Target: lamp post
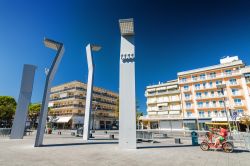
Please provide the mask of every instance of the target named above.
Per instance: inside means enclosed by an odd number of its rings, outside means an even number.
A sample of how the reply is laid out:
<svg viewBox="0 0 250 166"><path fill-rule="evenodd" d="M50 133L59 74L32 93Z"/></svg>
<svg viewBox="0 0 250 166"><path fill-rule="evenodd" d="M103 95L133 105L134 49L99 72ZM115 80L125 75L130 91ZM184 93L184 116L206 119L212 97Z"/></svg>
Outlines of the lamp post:
<svg viewBox="0 0 250 166"><path fill-rule="evenodd" d="M92 54L92 51L98 52L101 48L100 46L88 44L86 47L86 52L88 67L88 76L87 91L86 100L85 109L84 126L83 140L86 141L88 141L90 135L89 130L90 132L90 119L92 108L92 96L93 86L94 70L94 66Z"/></svg>
<svg viewBox="0 0 250 166"><path fill-rule="evenodd" d="M48 113L48 106L51 84L53 80L56 73L58 67L62 58L64 51L64 47L62 43L46 38L45 37L44 42L45 46L54 50L57 51L56 55L50 68L46 77L46 81L43 96L42 105L39 118L39 122L37 130L36 138L35 143L35 147L38 147L42 145L43 143L43 139L45 128L47 115Z"/></svg>
<svg viewBox="0 0 250 166"><path fill-rule="evenodd" d="M226 97L223 97L223 100L225 101L223 101L226 114L227 121L228 123L230 134L231 137L231 126L229 120L228 113L226 105ZM222 95L224 95L224 89L226 88L226 84L223 84L215 86L217 87L217 89L221 90Z"/></svg>

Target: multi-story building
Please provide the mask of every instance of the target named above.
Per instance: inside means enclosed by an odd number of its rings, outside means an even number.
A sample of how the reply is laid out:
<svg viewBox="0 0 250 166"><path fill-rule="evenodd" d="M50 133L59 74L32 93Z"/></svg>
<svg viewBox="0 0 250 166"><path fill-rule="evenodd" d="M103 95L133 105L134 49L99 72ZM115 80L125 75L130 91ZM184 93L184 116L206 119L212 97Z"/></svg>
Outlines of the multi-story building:
<svg viewBox="0 0 250 166"><path fill-rule="evenodd" d="M50 109L49 113L51 117L53 117L55 123L60 127L71 128L75 128L83 125L84 118L86 93L87 89L87 85L79 81L74 81L57 86L51 88L50 100L49 105ZM92 128L97 129L109 129L118 121L118 117L115 111L117 109L118 95L117 93L102 88L94 87L93 86L92 109L92 116L91 123Z"/></svg>
<svg viewBox="0 0 250 166"><path fill-rule="evenodd" d="M146 116L142 116L140 119L141 123L144 127L145 128L149 128L153 129L157 128L164 129L169 129L173 128L178 129L182 129L182 118L180 93L177 80L173 80L165 83L160 83L157 85L147 86L146 89L145 95L147 98L147 109L148 115Z"/></svg>
<svg viewBox="0 0 250 166"><path fill-rule="evenodd" d="M234 57L228 57L220 60L220 64L212 66L191 70L178 73L178 80L180 88L182 99L184 127L194 129L201 129L205 127L205 122L210 121L226 121L226 111L231 109L232 110L237 110L238 113L241 114L245 112L249 112L250 108L249 103L249 95L246 84L245 77L242 73L242 69L245 69L245 64L236 56ZM223 90L217 85L225 85Z"/></svg>
<svg viewBox="0 0 250 166"><path fill-rule="evenodd" d="M178 87L180 99L180 104L182 112L181 120L182 120L184 129L196 129L201 130L206 128L205 122L227 122L226 112L237 112L240 117L243 114L250 114L250 67L245 65L242 60L239 60L237 56L233 57L227 57L220 60L220 64L181 72L177 73L178 81L176 84ZM153 108L153 110L157 110L155 114L155 119L161 119L165 116L159 114L158 99ZM147 99L147 108L148 115L144 117L144 118L153 114L151 106L148 102L152 100L150 95L146 95ZM160 85L156 85L147 87L146 93L147 94L151 87L160 87ZM166 120L172 119L171 117L167 117ZM230 116L229 115L229 120L232 120Z"/></svg>

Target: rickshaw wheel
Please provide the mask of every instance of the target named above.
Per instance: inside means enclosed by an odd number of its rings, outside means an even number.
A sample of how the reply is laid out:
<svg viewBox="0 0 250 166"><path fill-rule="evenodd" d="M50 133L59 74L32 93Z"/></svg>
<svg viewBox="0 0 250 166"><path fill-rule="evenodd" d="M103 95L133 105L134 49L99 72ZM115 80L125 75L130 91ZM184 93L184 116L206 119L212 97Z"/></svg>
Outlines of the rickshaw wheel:
<svg viewBox="0 0 250 166"><path fill-rule="evenodd" d="M203 142L200 144L200 148L204 151L207 151L209 149L209 145L205 142Z"/></svg>
<svg viewBox="0 0 250 166"><path fill-rule="evenodd" d="M223 151L227 153L229 153L233 152L234 148L233 144L229 142L225 142L222 146Z"/></svg>

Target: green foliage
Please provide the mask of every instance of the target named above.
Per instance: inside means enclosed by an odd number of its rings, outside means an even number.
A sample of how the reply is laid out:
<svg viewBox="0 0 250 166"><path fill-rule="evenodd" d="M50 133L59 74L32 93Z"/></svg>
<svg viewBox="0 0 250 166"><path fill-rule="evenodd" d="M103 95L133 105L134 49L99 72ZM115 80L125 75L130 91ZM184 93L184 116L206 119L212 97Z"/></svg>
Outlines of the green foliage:
<svg viewBox="0 0 250 166"><path fill-rule="evenodd" d="M30 104L29 107L29 114L28 112L29 116L29 117L31 121L31 126L35 127L36 122L40 112L41 108L41 104L39 103L33 103L35 104Z"/></svg>
<svg viewBox="0 0 250 166"><path fill-rule="evenodd" d="M0 120L11 121L11 120L13 117L15 113L16 106L17 104L14 98L10 96L0 96Z"/></svg>

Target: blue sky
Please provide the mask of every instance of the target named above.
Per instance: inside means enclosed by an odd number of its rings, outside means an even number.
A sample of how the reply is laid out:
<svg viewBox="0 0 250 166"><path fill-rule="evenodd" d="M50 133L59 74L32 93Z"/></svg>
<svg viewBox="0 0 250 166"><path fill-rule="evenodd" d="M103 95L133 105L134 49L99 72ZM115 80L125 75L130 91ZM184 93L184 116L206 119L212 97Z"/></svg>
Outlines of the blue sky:
<svg viewBox="0 0 250 166"><path fill-rule="evenodd" d="M90 0L78 1L74 0L68 1L36 1L0 0L0 95L9 95L18 98L23 64L33 64L38 66L35 79L32 102L41 102L45 79L44 68L49 67L55 55L54 51L44 47L42 43L44 36L65 43L65 53L53 83L55 85L74 80L87 81L87 67L85 49L87 43L99 44L104 48L94 55L96 67L94 85L99 86L118 92L119 78L119 59L120 37L118 19L123 18L134 18L135 22L136 66L136 94L142 111L146 111L146 100L144 96L145 86L169 80L176 79L177 72L211 65L218 64L221 57L229 55L238 55L246 64L250 64L250 3L246 1L196 0L156 1L138 0L134 1L130 0Z"/></svg>

